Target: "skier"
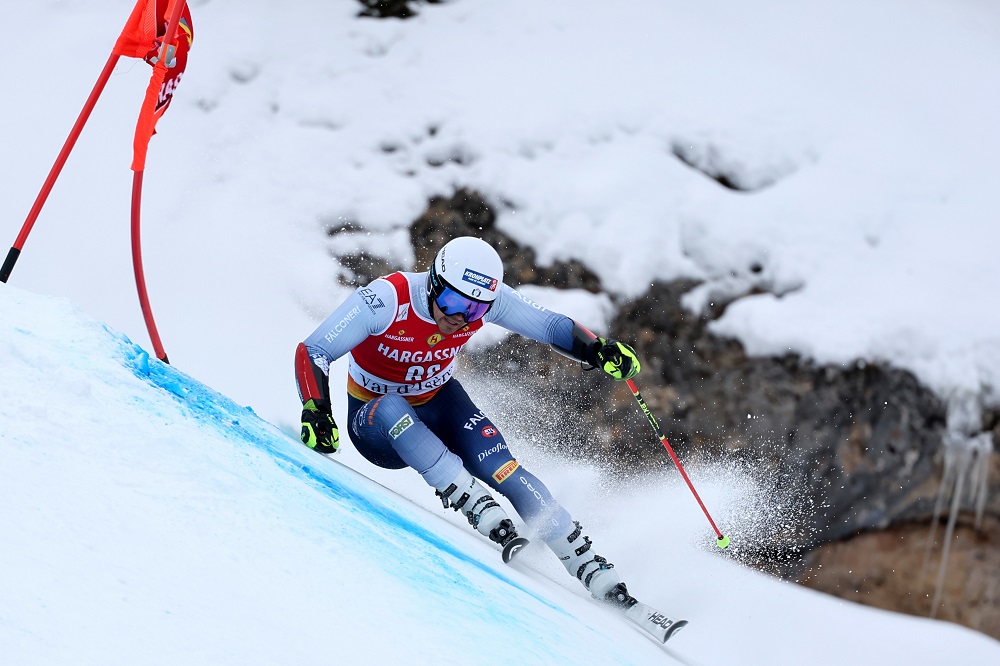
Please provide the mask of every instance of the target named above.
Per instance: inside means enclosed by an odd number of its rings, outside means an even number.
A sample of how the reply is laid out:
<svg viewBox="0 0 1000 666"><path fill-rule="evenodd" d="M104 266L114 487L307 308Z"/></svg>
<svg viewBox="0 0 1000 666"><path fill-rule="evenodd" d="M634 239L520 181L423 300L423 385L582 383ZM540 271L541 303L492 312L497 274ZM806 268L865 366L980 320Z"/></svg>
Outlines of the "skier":
<svg viewBox="0 0 1000 666"><path fill-rule="evenodd" d="M327 455L339 449L339 431L331 411L328 377L330 363L348 353L348 430L357 449L372 464L389 469L414 468L437 493L445 507L462 511L476 530L503 547L518 537L512 521L480 481L507 498L520 516L596 599L628 608L635 603L610 562L593 552L590 539L540 480L514 459L503 436L487 415L474 404L455 376L456 354L486 321L553 347L558 352L602 369L618 381L633 378L641 368L633 347L615 340L595 339L572 319L541 307L503 283L503 265L498 253L487 243L475 237L459 237L441 247L427 273L398 272L377 279L350 295L296 350L295 365L299 395L303 403L301 438L308 447Z"/></svg>

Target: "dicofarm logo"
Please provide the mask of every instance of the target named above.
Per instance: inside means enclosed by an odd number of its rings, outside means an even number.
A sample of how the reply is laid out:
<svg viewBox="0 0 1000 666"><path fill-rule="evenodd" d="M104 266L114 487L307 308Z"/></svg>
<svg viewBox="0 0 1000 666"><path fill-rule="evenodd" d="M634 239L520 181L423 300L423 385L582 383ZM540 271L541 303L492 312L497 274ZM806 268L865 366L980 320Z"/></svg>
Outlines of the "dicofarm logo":
<svg viewBox="0 0 1000 666"><path fill-rule="evenodd" d="M389 436L394 440L396 439L404 432L413 425L413 420L411 414L405 414L393 425L389 432Z"/></svg>

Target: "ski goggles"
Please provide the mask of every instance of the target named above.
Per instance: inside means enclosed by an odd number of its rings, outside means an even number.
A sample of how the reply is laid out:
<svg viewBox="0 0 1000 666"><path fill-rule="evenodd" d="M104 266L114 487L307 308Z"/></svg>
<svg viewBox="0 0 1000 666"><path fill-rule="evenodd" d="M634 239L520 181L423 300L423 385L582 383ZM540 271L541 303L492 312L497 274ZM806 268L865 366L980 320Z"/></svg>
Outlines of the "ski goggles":
<svg viewBox="0 0 1000 666"><path fill-rule="evenodd" d="M482 318L491 307L492 302L483 302L472 299L445 285L443 289L434 297L434 301L442 312L447 316L462 315L468 324Z"/></svg>

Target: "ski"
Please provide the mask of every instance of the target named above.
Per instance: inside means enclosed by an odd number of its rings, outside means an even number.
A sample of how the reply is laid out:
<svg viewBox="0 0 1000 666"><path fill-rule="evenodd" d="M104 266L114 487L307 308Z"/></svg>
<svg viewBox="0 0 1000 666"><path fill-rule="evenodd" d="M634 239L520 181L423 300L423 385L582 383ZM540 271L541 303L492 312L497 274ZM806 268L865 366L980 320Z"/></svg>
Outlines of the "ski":
<svg viewBox="0 0 1000 666"><path fill-rule="evenodd" d="M605 598L607 603L611 604L638 628L659 642L664 644L675 633L688 624L687 620L673 618L639 601L629 593L624 583L619 583L608 592Z"/></svg>
<svg viewBox="0 0 1000 666"><path fill-rule="evenodd" d="M659 642L665 643L676 633L688 624L687 620L673 618L641 602L637 601L624 611L625 617L641 630Z"/></svg>

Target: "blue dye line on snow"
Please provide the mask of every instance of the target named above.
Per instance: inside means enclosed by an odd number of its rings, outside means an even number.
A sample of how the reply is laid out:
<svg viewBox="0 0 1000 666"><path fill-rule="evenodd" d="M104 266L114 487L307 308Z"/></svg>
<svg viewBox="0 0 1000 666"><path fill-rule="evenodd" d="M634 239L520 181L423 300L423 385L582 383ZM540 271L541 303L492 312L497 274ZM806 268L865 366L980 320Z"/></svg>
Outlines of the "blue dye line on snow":
<svg viewBox="0 0 1000 666"><path fill-rule="evenodd" d="M344 483L351 474L363 475L335 461L330 470L336 470L344 478L338 481L327 472L299 459L290 452L302 447L255 414L249 407L241 407L231 400L171 366L149 357L148 353L122 335L109 330L119 341L124 364L137 377L171 394L186 413L197 421L210 425L228 438L255 445L270 455L282 469L319 487L331 498L352 504L358 512L375 516L387 523L423 540L435 548L521 591L553 610L569 616L566 610L532 591L456 547L433 532L405 517L391 506Z"/></svg>

